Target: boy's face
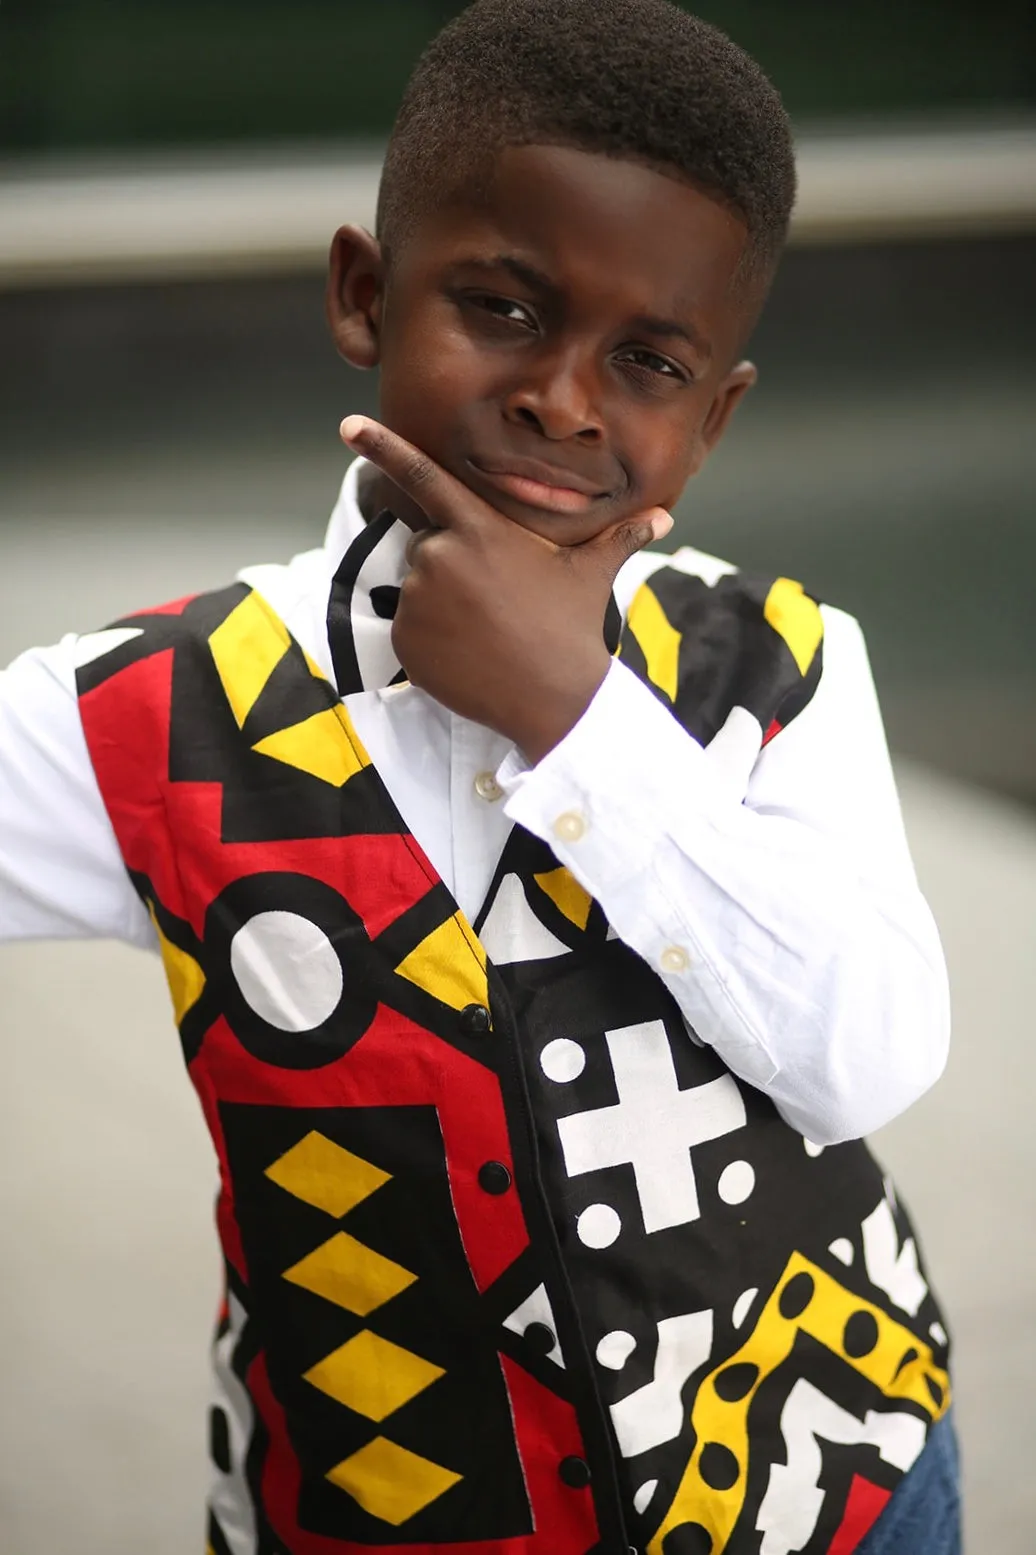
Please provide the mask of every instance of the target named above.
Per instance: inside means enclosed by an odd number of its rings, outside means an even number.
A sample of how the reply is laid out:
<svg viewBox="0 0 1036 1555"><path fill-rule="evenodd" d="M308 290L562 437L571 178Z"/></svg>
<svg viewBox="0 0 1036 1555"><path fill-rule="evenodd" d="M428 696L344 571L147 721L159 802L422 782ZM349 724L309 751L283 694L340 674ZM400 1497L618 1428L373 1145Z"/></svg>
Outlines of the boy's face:
<svg viewBox="0 0 1036 1555"><path fill-rule="evenodd" d="M565 147L528 146L507 149L498 157L491 188L417 219L386 274L375 241L357 228L341 229L332 252L329 316L340 351L358 366L381 365L381 419L512 520L563 545L577 543L648 507L671 508L724 429L735 404L756 377L750 363L734 364L745 326L746 301L736 279L747 236L741 221L715 201L683 183L636 163Z"/></svg>

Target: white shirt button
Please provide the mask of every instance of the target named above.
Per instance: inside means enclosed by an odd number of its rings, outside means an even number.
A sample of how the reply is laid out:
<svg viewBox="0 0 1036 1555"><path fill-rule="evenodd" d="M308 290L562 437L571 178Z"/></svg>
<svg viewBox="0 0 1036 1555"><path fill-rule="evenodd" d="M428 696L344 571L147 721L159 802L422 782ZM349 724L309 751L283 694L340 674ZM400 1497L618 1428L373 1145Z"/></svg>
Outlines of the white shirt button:
<svg viewBox="0 0 1036 1555"><path fill-rule="evenodd" d="M563 813L555 819L552 830L555 837L562 841L573 842L580 840L583 836L587 828L587 821L581 813L576 811L571 811Z"/></svg>
<svg viewBox="0 0 1036 1555"><path fill-rule="evenodd" d="M495 802L502 798L503 790L492 771L484 771L477 774L474 780L474 788L479 798L490 803Z"/></svg>
<svg viewBox="0 0 1036 1555"><path fill-rule="evenodd" d="M663 950L660 956L660 965L663 971L670 973L680 973L686 971L690 964L690 956L684 947L676 945L670 945Z"/></svg>

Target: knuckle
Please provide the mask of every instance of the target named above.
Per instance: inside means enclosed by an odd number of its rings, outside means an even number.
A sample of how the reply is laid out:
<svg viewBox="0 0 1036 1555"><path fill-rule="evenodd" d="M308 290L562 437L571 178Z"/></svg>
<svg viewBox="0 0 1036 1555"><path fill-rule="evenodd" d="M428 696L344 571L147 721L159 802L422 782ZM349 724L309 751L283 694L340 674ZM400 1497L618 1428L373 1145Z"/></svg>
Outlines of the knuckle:
<svg viewBox="0 0 1036 1555"><path fill-rule="evenodd" d="M406 478L411 487L418 488L428 486L434 480L436 468L432 460L422 453L415 451L408 457L406 467Z"/></svg>
<svg viewBox="0 0 1036 1555"><path fill-rule="evenodd" d="M650 529L641 522L632 522L622 526L617 536L619 553L624 559L629 557L642 548L650 534Z"/></svg>

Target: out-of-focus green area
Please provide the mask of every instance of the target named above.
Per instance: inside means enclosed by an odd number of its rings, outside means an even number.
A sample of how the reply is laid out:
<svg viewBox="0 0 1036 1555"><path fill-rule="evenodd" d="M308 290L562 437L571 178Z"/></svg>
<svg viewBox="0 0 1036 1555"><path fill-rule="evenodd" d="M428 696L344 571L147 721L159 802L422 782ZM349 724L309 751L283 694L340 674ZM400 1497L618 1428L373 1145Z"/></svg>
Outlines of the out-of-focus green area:
<svg viewBox="0 0 1036 1555"><path fill-rule="evenodd" d="M4 0L0 12L0 147L9 151L225 143L253 139L382 138L390 127L401 89L423 44L462 6L447 0L388 0L377 6L358 0L99 0ZM869 0L849 6L822 0L703 0L687 7L729 31L772 74L795 118L898 113L915 110L969 111L1036 104L1036 13L1026 0Z"/></svg>

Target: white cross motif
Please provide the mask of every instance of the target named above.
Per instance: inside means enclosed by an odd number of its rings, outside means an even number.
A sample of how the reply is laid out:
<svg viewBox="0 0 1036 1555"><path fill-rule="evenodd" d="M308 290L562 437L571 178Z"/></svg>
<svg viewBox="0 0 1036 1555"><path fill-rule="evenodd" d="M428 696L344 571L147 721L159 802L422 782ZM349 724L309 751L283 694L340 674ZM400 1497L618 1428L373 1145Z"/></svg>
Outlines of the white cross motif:
<svg viewBox="0 0 1036 1555"><path fill-rule="evenodd" d="M742 1128L747 1123L743 1100L735 1080L729 1074L683 1091L679 1088L664 1022L656 1020L605 1033L619 1097L618 1104L560 1119L558 1128L569 1177L622 1164L632 1164L646 1232L650 1233L698 1219L701 1213L690 1148Z"/></svg>

